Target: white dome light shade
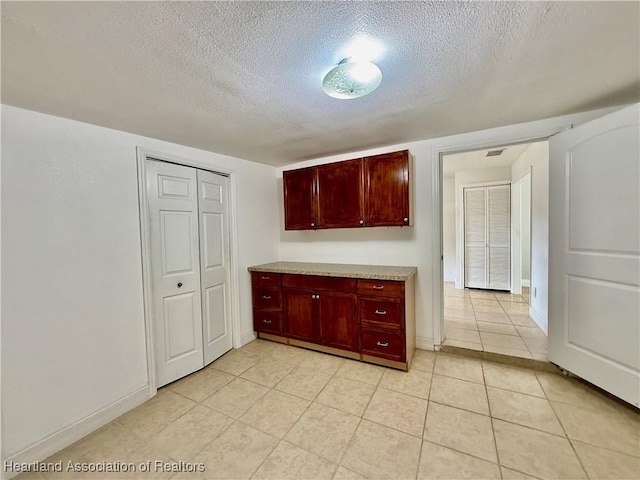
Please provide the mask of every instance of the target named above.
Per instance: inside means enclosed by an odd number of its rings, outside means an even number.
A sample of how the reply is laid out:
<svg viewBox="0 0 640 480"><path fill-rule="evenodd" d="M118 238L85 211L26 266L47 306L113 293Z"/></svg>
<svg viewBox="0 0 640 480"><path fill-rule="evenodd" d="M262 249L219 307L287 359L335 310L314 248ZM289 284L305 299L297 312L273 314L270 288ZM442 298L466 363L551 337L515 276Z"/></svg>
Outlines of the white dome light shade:
<svg viewBox="0 0 640 480"><path fill-rule="evenodd" d="M341 99L352 99L361 97L370 93L376 89L380 84L382 79L382 72L376 65L370 62L358 62L347 59L343 59L339 64L328 72L323 79L322 83L322 87L326 94L334 98Z"/></svg>

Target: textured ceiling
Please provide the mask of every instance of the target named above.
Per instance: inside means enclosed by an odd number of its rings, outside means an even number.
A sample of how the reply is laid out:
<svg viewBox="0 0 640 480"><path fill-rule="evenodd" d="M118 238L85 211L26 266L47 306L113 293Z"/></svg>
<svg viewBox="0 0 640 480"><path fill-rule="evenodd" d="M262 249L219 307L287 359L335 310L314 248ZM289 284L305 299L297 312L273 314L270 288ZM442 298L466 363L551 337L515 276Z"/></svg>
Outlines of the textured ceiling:
<svg viewBox="0 0 640 480"><path fill-rule="evenodd" d="M270 164L280 165L305 159L517 123L596 108L638 101L640 86L640 2L297 2L2 2L2 102L8 104ZM343 57L345 46L363 34L380 42L384 51L377 62L383 73L382 85L371 95L353 100L336 100L325 95L320 86L323 75Z"/></svg>
<svg viewBox="0 0 640 480"><path fill-rule="evenodd" d="M521 144L506 146L499 146L488 149L465 152L446 155L443 158L443 177L452 177L456 171L505 167L510 167L518 158L532 143L527 144ZM489 157L486 156L489 151L504 149L501 155Z"/></svg>

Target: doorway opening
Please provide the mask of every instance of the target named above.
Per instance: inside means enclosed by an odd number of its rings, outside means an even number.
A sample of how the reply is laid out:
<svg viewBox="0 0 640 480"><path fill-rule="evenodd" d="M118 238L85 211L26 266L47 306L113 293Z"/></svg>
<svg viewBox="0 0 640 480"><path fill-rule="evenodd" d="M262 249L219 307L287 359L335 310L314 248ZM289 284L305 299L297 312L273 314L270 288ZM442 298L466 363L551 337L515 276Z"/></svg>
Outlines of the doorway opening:
<svg viewBox="0 0 640 480"><path fill-rule="evenodd" d="M548 216L548 140L442 154L442 244L443 340L441 346L445 350L465 349L547 362Z"/></svg>

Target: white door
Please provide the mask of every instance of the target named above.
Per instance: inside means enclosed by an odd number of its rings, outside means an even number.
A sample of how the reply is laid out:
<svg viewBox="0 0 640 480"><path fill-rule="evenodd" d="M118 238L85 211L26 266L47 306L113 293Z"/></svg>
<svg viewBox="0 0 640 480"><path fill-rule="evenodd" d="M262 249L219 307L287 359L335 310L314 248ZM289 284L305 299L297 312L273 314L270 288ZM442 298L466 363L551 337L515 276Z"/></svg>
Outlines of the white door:
<svg viewBox="0 0 640 480"><path fill-rule="evenodd" d="M634 105L550 138L550 173L549 196L550 222L549 267L549 360L630 403L640 407L640 135L640 105Z"/></svg>
<svg viewBox="0 0 640 480"><path fill-rule="evenodd" d="M153 302L153 314L154 350L157 387L162 386L203 367L203 349L201 303L200 262L198 227L198 209L196 169L158 161L146 160L146 174L150 237Z"/></svg>
<svg viewBox="0 0 640 480"><path fill-rule="evenodd" d="M511 281L510 266L511 259L510 255L510 184L493 186L464 188L465 224L465 286L471 288L486 288L500 290L509 290Z"/></svg>
<svg viewBox="0 0 640 480"><path fill-rule="evenodd" d="M198 188L198 203L200 223L200 253L203 324L204 350L204 365L208 364L215 360L232 348L232 342L230 312L230 278L229 255L228 204L228 178L208 171L197 170Z"/></svg>

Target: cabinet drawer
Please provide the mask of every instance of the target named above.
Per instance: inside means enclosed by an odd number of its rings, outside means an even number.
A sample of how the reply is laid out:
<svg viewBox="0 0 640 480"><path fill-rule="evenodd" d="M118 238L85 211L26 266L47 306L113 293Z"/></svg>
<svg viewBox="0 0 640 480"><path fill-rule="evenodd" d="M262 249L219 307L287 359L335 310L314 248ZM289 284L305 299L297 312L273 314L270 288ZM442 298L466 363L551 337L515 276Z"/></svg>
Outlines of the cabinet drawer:
<svg viewBox="0 0 640 480"><path fill-rule="evenodd" d="M401 299L372 297L360 297L359 302L359 307L360 321L367 323L377 323L382 324L387 328L404 329L404 305Z"/></svg>
<svg viewBox="0 0 640 480"><path fill-rule="evenodd" d="M367 280L358 280L357 289L358 294L365 295L370 295L392 297L397 297L399 298L404 296L404 282L400 281Z"/></svg>
<svg viewBox="0 0 640 480"><path fill-rule="evenodd" d="M282 302L281 297L281 289L277 287L259 287L253 287L253 304L255 308L260 309L280 310Z"/></svg>
<svg viewBox="0 0 640 480"><path fill-rule="evenodd" d="M282 335L282 316L280 313L271 311L266 311L255 309L253 313L254 315L254 329L259 332L264 332L278 335Z"/></svg>
<svg viewBox="0 0 640 480"><path fill-rule="evenodd" d="M277 273L265 272L251 272L252 281L252 285L257 286L280 286L281 282L281 274Z"/></svg>
<svg viewBox="0 0 640 480"><path fill-rule="evenodd" d="M405 361L405 335L401 332L393 331L375 330L365 328L361 330L361 353L403 362Z"/></svg>
<svg viewBox="0 0 640 480"><path fill-rule="evenodd" d="M287 287L302 288L319 291L323 290L344 293L355 293L356 289L356 280L352 279L336 277L302 275L284 274L282 281L283 286Z"/></svg>

